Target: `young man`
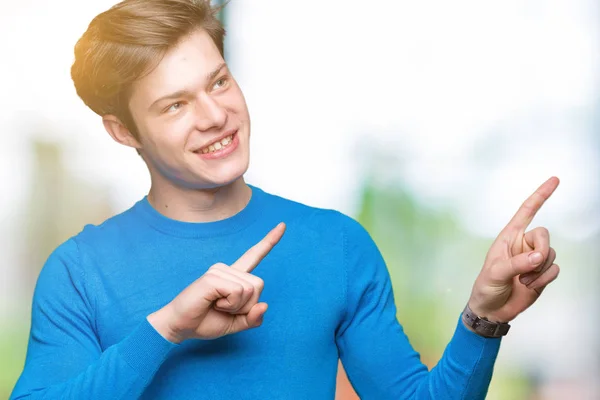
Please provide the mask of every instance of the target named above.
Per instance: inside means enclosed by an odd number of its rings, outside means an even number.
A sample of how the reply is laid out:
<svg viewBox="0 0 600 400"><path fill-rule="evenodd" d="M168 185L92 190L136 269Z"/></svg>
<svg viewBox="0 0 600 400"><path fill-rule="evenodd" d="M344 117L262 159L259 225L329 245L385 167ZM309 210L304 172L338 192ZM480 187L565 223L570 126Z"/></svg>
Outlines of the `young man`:
<svg viewBox="0 0 600 400"><path fill-rule="evenodd" d="M53 252L40 274L33 301L31 333L25 368L12 394L12 399L330 399L334 397L338 359L342 360L354 388L363 399L484 399L502 336L508 331L508 322L535 302L545 286L559 273L546 229L525 230L537 211L559 183L552 177L529 198L492 245L453 337L438 365L429 372L419 359L397 321L391 286L385 263L367 232L354 220L334 211L313 208L266 193L243 182L249 159L250 120L244 98L222 57L224 30L204 0L126 0L95 18L76 46L72 74L78 94L89 107L101 116L106 130L116 142L137 150L147 165L152 179L149 194L123 213L98 226L88 226Z"/></svg>

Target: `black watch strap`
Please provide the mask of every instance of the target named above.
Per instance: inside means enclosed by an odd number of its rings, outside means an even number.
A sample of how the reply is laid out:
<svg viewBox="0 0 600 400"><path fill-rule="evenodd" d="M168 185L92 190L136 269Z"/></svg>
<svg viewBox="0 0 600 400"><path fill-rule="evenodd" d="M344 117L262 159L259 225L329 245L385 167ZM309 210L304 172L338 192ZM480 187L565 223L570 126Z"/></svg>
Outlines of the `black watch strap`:
<svg viewBox="0 0 600 400"><path fill-rule="evenodd" d="M478 334L485 337L496 338L504 336L508 333L510 326L508 323L494 322L487 320L487 318L481 318L472 311L467 304L464 310L463 309L462 319L465 324L470 327Z"/></svg>

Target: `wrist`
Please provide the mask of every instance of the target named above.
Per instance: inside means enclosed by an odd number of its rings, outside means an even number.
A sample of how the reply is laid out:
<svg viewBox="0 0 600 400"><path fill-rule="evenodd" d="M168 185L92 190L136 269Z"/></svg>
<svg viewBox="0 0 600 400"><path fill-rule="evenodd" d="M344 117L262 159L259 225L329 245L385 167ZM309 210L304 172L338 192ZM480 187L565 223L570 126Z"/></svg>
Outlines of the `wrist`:
<svg viewBox="0 0 600 400"><path fill-rule="evenodd" d="M169 309L168 305L154 312L147 316L147 320L160 335L166 340L172 343L177 344L181 343L184 339L180 333L174 328L174 324L172 322L172 314Z"/></svg>
<svg viewBox="0 0 600 400"><path fill-rule="evenodd" d="M475 333L481 336L491 338L498 338L506 335L510 329L510 325L505 322L500 322L488 319L487 317L476 314L471 308L468 303L462 313L461 319L465 327Z"/></svg>
<svg viewBox="0 0 600 400"><path fill-rule="evenodd" d="M471 312L480 318L490 320L494 320L493 316L492 315L489 311L484 308L479 306L477 303L472 300L470 300L467 304L468 308L472 311Z"/></svg>
<svg viewBox="0 0 600 400"><path fill-rule="evenodd" d="M472 313L478 317L492 322L501 323L507 323L511 321L499 315L488 307L482 305L486 303L478 300L476 296L471 296L467 304Z"/></svg>

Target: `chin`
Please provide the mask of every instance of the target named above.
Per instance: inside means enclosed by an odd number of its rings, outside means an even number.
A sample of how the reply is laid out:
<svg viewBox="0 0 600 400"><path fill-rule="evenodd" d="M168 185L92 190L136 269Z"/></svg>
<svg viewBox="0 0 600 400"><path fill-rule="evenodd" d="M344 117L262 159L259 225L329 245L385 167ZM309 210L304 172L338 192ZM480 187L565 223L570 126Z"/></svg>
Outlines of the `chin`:
<svg viewBox="0 0 600 400"><path fill-rule="evenodd" d="M233 152L226 154L222 157L199 154L194 154L195 160L188 164L187 180L193 187L200 188L214 188L228 185L243 177L249 166L249 153L246 140L240 140L239 142L234 139L234 147ZM199 163L197 157L201 158Z"/></svg>
<svg viewBox="0 0 600 400"><path fill-rule="evenodd" d="M231 184L235 182L243 177L247 170L248 164L246 163L242 165L230 166L227 168L222 168L217 173L217 171L208 178L205 174L201 179L203 182L202 186L206 188L214 188L226 186Z"/></svg>

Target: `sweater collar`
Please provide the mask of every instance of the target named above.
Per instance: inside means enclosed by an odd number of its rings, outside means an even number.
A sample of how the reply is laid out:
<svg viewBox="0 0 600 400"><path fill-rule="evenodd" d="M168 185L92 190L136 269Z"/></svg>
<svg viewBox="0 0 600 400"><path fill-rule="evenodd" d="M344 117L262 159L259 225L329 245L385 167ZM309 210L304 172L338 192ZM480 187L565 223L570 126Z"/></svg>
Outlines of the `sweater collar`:
<svg viewBox="0 0 600 400"><path fill-rule="evenodd" d="M265 192L258 188L248 184L252 191L249 203L240 212L228 218L212 222L183 222L169 218L160 213L151 205L146 196L135 204L134 211L139 215L151 226L155 229L164 233L174 236L196 238L221 236L235 233L246 228L254 222L259 216L264 208Z"/></svg>

